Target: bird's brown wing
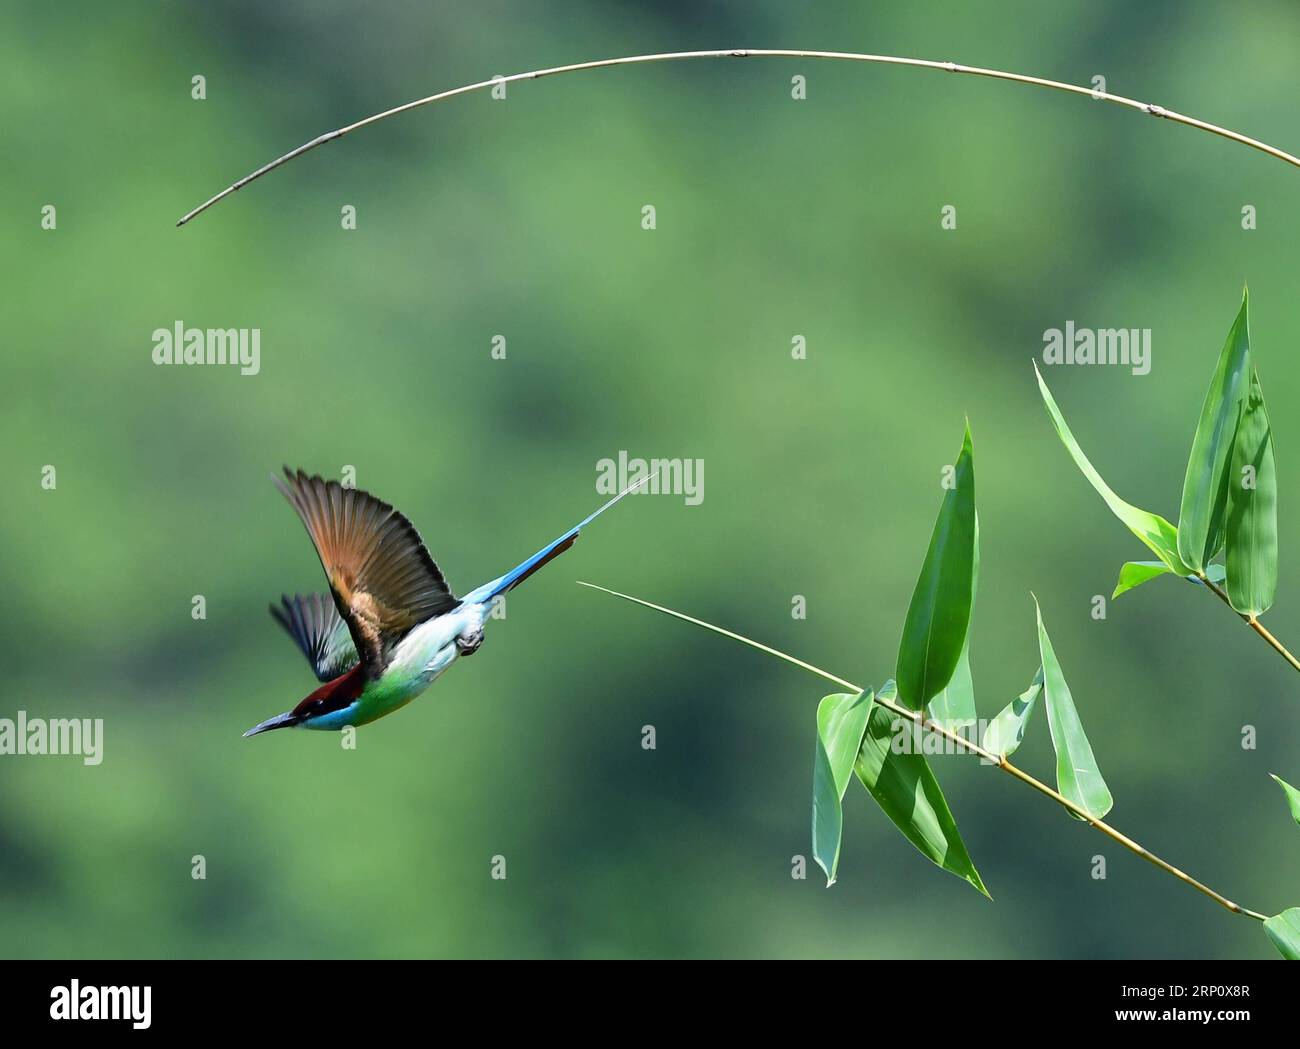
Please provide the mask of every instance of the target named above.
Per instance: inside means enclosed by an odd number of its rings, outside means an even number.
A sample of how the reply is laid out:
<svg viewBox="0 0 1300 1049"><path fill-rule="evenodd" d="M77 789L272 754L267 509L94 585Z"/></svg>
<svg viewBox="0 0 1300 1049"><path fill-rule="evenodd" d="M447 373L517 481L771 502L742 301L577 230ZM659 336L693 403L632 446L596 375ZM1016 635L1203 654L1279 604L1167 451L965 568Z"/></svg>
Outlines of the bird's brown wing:
<svg viewBox="0 0 1300 1049"><path fill-rule="evenodd" d="M377 677L387 665L391 649L413 626L453 609L458 603L411 522L393 507L363 491L285 468L285 481L275 481L301 517L311 537L325 571L337 609L346 622L368 677Z"/></svg>

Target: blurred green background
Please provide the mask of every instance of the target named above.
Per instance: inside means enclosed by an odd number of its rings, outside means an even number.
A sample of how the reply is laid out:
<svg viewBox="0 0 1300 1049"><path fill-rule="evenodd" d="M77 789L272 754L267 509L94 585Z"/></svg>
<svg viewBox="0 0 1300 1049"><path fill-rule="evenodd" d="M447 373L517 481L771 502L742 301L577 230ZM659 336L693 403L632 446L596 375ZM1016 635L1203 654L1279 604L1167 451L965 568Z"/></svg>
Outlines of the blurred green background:
<svg viewBox="0 0 1300 1049"><path fill-rule="evenodd" d="M512 85L505 103L478 94L402 116L310 154L177 231L175 218L237 177L314 135L397 103L492 75L614 55L713 47L809 47L952 59L1107 87L1299 148L1295 4L1126 3L822 3L246 3L8 4L0 17L5 255L0 620L9 646L0 715L104 717L106 759L0 758L0 952L7 956L525 956L1270 957L1262 931L1161 875L1009 779L962 757L938 758L938 772L995 904L928 864L854 786L849 792L839 885L790 878L791 856L807 855L816 680L735 645L574 586L581 577L728 624L858 681L890 677L901 624L965 415L976 436L983 556L972 657L982 713L990 715L1024 687L1037 664L1030 590L1036 591L1115 803L1114 825L1233 898L1269 914L1300 903L1300 842L1269 771L1300 782L1300 681L1210 596L1162 579L1089 617L1123 560L1145 555L1070 464L1041 409L1030 366L1049 326L1151 327L1153 370L1058 368L1047 375L1081 442L1112 485L1130 500L1175 518L1187 450L1212 365L1248 280L1257 363L1274 415L1282 496L1282 595L1268 620L1281 638L1300 643L1300 454L1295 253L1300 171L1223 140L1083 98L920 70L772 59L643 66ZM667 496L629 500L516 595L482 650L405 711L361 730L355 752L328 734L239 735L314 687L306 665L265 612L268 600L324 582L305 533L267 478L282 462L335 476L343 467L410 516L458 591L498 574L596 506L595 461L619 453L704 459L704 504ZM175 324L262 328L262 372L153 366L151 331ZM1021 764L1051 779L1051 745L1039 714ZM57 205L58 230L40 230L44 204ZM939 229L944 204L957 206L958 230ZM807 101L790 99L792 75L807 76ZM507 336L507 360L490 359L492 335ZM207 597L207 621L190 618L192 595ZM1241 230L1243 205L1258 208L1258 230Z"/></svg>

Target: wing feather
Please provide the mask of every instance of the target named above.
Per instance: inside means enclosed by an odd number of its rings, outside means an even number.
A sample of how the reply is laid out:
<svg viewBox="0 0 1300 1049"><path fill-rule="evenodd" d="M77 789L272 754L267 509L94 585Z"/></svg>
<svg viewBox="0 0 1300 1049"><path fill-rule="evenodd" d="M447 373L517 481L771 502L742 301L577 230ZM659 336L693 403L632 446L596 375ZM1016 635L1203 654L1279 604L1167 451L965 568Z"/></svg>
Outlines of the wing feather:
<svg viewBox="0 0 1300 1049"><path fill-rule="evenodd" d="M285 468L285 479L275 481L303 521L320 557L338 613L346 624L368 677L377 677L386 666L393 646L416 625L456 607L458 602L411 522L393 507L363 491Z"/></svg>
<svg viewBox="0 0 1300 1049"><path fill-rule="evenodd" d="M354 667L359 661L357 651L346 623L339 614L331 596L319 593L306 595L282 596L280 605L270 605L269 609L272 615L290 635L310 663L317 678L323 682L330 681Z"/></svg>

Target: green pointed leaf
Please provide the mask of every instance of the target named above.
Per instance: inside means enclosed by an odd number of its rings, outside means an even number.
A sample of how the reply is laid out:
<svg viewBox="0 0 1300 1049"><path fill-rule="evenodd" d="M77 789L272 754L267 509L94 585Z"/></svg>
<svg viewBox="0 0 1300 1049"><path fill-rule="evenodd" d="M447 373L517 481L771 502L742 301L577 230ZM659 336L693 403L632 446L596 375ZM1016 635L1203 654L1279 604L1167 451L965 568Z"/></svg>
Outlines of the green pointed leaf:
<svg viewBox="0 0 1300 1049"><path fill-rule="evenodd" d="M1172 574L1172 569L1164 562L1142 561L1138 562L1127 562L1122 566L1116 588L1112 595L1112 599L1163 574Z"/></svg>
<svg viewBox="0 0 1300 1049"><path fill-rule="evenodd" d="M1225 547L1226 588L1232 607L1241 614L1256 616L1270 608L1276 594L1278 546L1276 513L1277 487L1272 434L1257 374L1252 366L1248 392L1241 408L1228 473L1228 504Z"/></svg>
<svg viewBox="0 0 1300 1049"><path fill-rule="evenodd" d="M1077 466L1115 515L1162 561L1179 575L1190 575L1193 571L1181 559L1178 552L1178 529L1163 517L1138 508L1120 498L1103 480L1081 449L1064 419L1035 362L1034 366L1043 401L1059 437Z"/></svg>
<svg viewBox="0 0 1300 1049"><path fill-rule="evenodd" d="M1035 599L1039 642L1049 727L1057 759L1057 783L1060 793L1094 817L1102 818L1113 806L1113 799L1102 777L1081 723Z"/></svg>
<svg viewBox="0 0 1300 1049"><path fill-rule="evenodd" d="M884 811L909 841L934 863L966 881L985 896L989 895L965 848L954 819L937 781L923 755L892 752L893 726L898 716L878 705L874 705L854 769L859 779ZM892 681L880 690L880 697L893 699L895 692Z"/></svg>
<svg viewBox="0 0 1300 1049"><path fill-rule="evenodd" d="M1300 960L1300 908L1291 908L1263 922L1265 933L1285 960Z"/></svg>
<svg viewBox="0 0 1300 1049"><path fill-rule="evenodd" d="M975 705L973 681L969 659L969 643L962 648L957 666L948 684L928 705L929 717L951 731L960 732L977 721L977 714Z"/></svg>
<svg viewBox="0 0 1300 1049"><path fill-rule="evenodd" d="M1043 686L1043 671L1040 665L1029 688L1004 708L987 727L982 742L983 747L992 753L1007 757L1013 755L1022 742L1025 731Z"/></svg>
<svg viewBox="0 0 1300 1049"><path fill-rule="evenodd" d="M1112 599L1163 574L1173 574L1172 570L1162 562L1141 561L1125 563L1122 567L1117 585L1112 595ZM1226 576L1223 564L1213 563L1205 567L1205 575L1212 583L1221 584ZM1194 574L1189 574L1183 577L1188 581L1200 585L1201 579Z"/></svg>
<svg viewBox="0 0 1300 1049"><path fill-rule="evenodd" d="M1289 808L1292 816L1299 825L1300 823L1300 791L1283 780L1276 775L1270 774L1282 789L1286 797Z"/></svg>
<svg viewBox="0 0 1300 1049"><path fill-rule="evenodd" d="M858 694L836 694L825 697L818 706L812 806L812 855L826 874L828 887L835 883L842 833L842 798L849 782L874 700L873 692Z"/></svg>
<svg viewBox="0 0 1300 1049"><path fill-rule="evenodd" d="M1241 408L1249 389L1251 371L1248 326L1248 295L1243 295L1242 304L1219 357L1215 372L1205 398L1188 462L1181 502L1177 539L1179 555L1184 563L1199 571L1210 561L1223 543L1233 440Z"/></svg>
<svg viewBox="0 0 1300 1049"><path fill-rule="evenodd" d="M957 666L947 685L927 704L931 718L953 731L959 732L976 722L977 716L969 654L969 648L971 627L969 622ZM972 585L971 602L973 607L978 584L979 562L979 534L978 515L976 515L972 566Z"/></svg>
<svg viewBox="0 0 1300 1049"><path fill-rule="evenodd" d="M975 546L975 481L971 435L967 426L954 474L954 486L946 491L906 617L899 650L897 678L900 702L914 710L923 710L928 702L949 683L959 662L969 624L973 585Z"/></svg>

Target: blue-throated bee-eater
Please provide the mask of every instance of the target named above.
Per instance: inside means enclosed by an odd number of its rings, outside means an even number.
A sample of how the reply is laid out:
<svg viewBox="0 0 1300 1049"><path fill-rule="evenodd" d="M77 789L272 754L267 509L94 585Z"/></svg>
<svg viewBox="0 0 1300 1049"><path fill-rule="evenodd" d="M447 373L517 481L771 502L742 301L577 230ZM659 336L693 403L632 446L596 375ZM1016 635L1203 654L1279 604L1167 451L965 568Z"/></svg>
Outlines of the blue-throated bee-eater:
<svg viewBox="0 0 1300 1049"><path fill-rule="evenodd" d="M363 491L285 468L285 480L274 480L300 516L314 544L329 583L330 594L283 596L281 606L271 605L270 612L291 635L323 684L291 710L254 726L244 736L290 727L331 730L366 724L395 711L415 699L460 656L472 655L482 643L485 623L494 601L573 545L583 527L651 477L644 477L512 570L457 599L409 520L388 504Z"/></svg>

